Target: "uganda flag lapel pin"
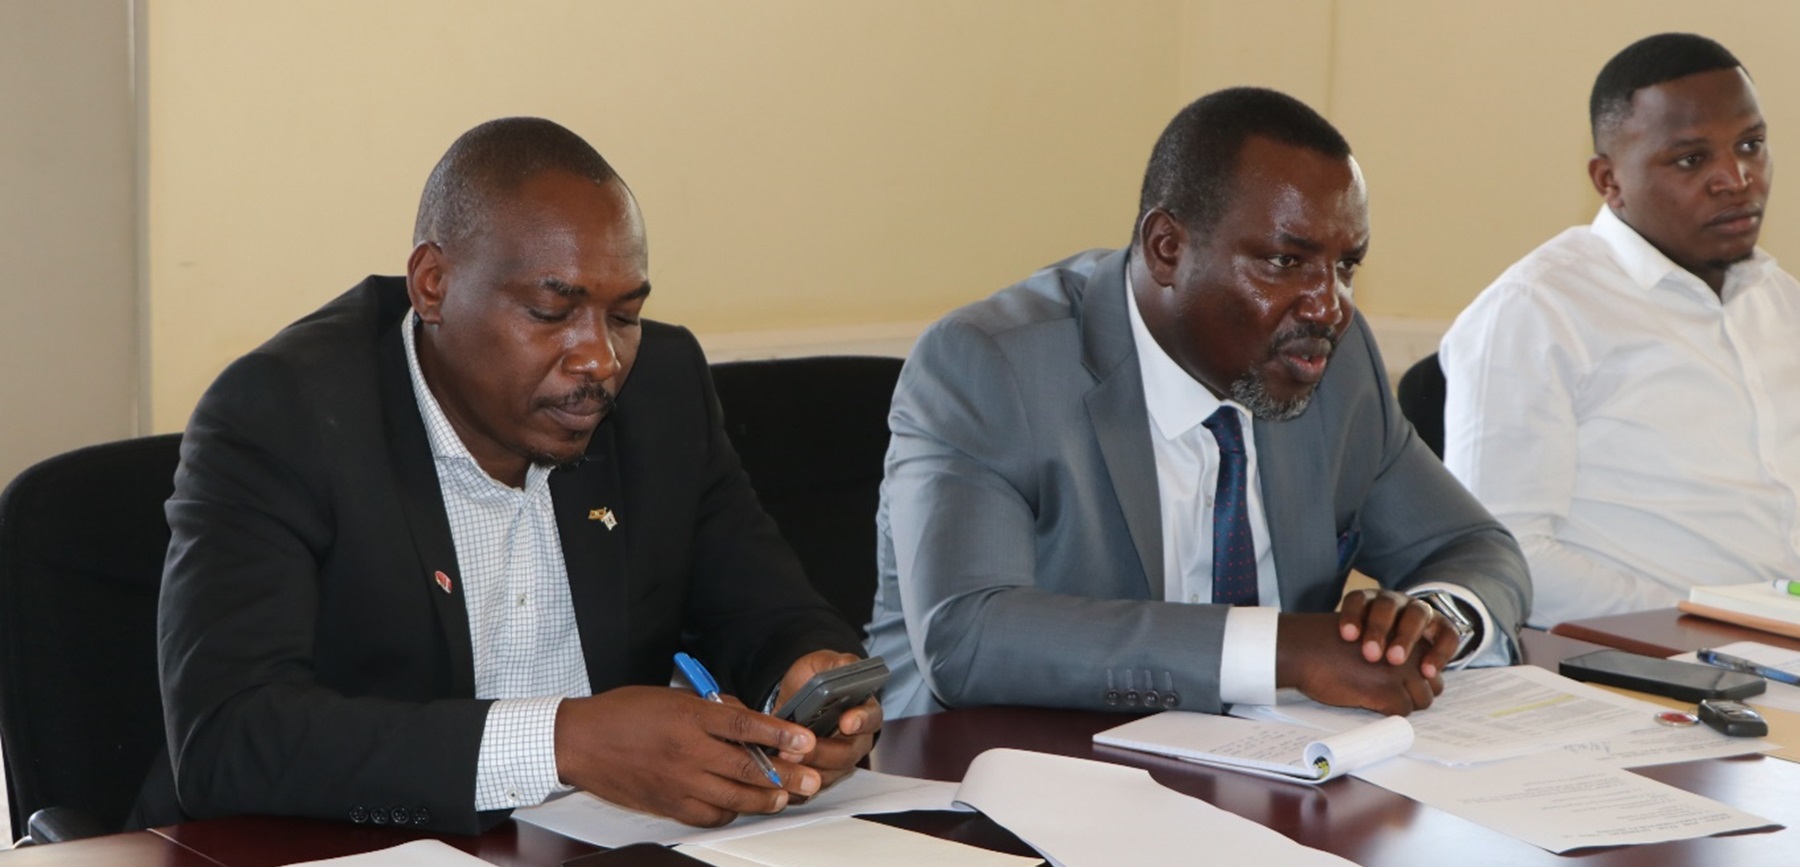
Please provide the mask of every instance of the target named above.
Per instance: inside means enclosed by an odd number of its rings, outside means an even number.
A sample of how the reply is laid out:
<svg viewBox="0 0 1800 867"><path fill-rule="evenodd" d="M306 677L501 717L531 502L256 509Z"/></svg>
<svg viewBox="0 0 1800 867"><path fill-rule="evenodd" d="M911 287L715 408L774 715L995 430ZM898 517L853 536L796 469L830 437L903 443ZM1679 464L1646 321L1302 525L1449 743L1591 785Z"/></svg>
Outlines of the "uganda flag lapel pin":
<svg viewBox="0 0 1800 867"><path fill-rule="evenodd" d="M599 508L591 509L588 514L588 520L601 522L610 532L620 523L611 509L604 507Z"/></svg>

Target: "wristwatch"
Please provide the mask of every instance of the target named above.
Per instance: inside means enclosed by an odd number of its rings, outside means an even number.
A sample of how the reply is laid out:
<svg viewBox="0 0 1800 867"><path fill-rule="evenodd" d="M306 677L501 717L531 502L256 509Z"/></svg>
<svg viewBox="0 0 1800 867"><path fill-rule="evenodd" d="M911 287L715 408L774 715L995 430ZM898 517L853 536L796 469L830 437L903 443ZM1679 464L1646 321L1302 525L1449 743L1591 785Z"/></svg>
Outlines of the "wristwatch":
<svg viewBox="0 0 1800 867"><path fill-rule="evenodd" d="M1468 605L1451 593L1441 590L1430 590L1413 595L1417 599L1424 602L1445 619L1457 636L1456 650L1450 658L1452 662L1460 660L1471 648L1480 631L1479 623Z"/></svg>

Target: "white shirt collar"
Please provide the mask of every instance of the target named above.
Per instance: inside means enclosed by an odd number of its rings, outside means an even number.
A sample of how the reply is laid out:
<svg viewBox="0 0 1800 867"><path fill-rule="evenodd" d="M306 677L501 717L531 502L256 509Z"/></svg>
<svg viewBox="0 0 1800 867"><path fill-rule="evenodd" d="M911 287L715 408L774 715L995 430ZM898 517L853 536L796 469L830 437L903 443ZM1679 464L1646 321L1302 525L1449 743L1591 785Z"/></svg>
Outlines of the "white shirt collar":
<svg viewBox="0 0 1800 867"><path fill-rule="evenodd" d="M1249 413L1234 401L1222 401L1183 369L1166 353L1149 332L1138 309L1128 258L1125 292L1134 343L1139 360L1148 413L1157 430L1165 440L1177 439L1199 426L1223 404L1238 409L1246 426L1252 423Z"/></svg>
<svg viewBox="0 0 1800 867"><path fill-rule="evenodd" d="M423 419L429 444L434 458L440 461L466 462L495 484L512 490L511 486L494 479L482 470L444 414L424 378L418 361L415 312L408 310L401 328L411 382L418 408ZM524 490L532 491L548 480L550 468L540 466L534 462L528 465Z"/></svg>
<svg viewBox="0 0 1800 867"><path fill-rule="evenodd" d="M1608 245L1617 264L1640 288L1648 290L1667 280L1701 290L1708 296L1713 295L1711 289L1698 277L1675 263L1616 215L1609 206L1603 203L1591 226L1591 231ZM1754 249L1751 258L1732 266L1727 272L1724 290L1717 296L1726 302L1736 296L1744 287L1758 282L1774 264L1774 258L1759 247Z"/></svg>

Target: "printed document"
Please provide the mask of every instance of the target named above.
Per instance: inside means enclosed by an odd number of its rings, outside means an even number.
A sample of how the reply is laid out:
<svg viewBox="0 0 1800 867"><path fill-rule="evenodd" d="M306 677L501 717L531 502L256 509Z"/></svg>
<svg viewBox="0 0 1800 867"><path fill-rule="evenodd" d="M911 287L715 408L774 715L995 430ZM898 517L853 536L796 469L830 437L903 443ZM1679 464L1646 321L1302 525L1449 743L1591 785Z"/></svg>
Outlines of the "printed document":
<svg viewBox="0 0 1800 867"><path fill-rule="evenodd" d="M1587 847L1665 842L1779 825L1708 798L1597 762L1573 761L1560 750L1473 767L1455 768L1404 758L1358 772L1358 777L1418 801L1556 853Z"/></svg>
<svg viewBox="0 0 1800 867"><path fill-rule="evenodd" d="M958 793L958 802L980 811L1033 847L1056 867L1115 867L1122 864L1233 864L1296 867L1348 867L1352 861L1298 843L1269 828L1156 783L1145 770L1082 759L1010 749L993 749L979 755L971 764Z"/></svg>
<svg viewBox="0 0 1800 867"><path fill-rule="evenodd" d="M1614 737L1640 728L1647 716L1629 700L1598 690L1535 666L1500 667L1445 672L1445 690L1430 707L1407 716L1416 737L1408 756L1446 765L1462 765L1494 761L1543 751L1551 747ZM1302 698L1291 703L1283 701L1274 706L1233 706L1232 715L1255 719L1272 719L1338 732L1364 725L1376 717L1369 711L1328 706Z"/></svg>
<svg viewBox="0 0 1800 867"><path fill-rule="evenodd" d="M841 867L848 863L860 867L912 867L929 864L935 867L1031 867L1040 863L1040 858L1009 855L851 817L832 817L793 827L705 844L683 844L674 848L680 852L717 867Z"/></svg>
<svg viewBox="0 0 1800 867"><path fill-rule="evenodd" d="M513 813L514 819L543 827L559 834L609 848L640 842L668 843L717 841L799 825L826 817L924 810L952 810L956 784L891 775L860 769L805 804L796 805L774 815L744 815L722 828L704 829L622 807L581 791Z"/></svg>

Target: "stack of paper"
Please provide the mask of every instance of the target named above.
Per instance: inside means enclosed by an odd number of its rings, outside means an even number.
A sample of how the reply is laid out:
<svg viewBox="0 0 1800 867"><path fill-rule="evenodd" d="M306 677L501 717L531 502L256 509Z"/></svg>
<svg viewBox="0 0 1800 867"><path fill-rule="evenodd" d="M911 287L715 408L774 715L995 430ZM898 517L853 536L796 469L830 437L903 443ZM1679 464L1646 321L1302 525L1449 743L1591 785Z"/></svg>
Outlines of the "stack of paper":
<svg viewBox="0 0 1800 867"><path fill-rule="evenodd" d="M1800 638L1800 596L1794 596L1765 582L1743 584L1691 587L1688 600L1678 603L1678 607L1685 612L1779 634Z"/></svg>
<svg viewBox="0 0 1800 867"><path fill-rule="evenodd" d="M1764 751L1774 746L1759 739L1729 738L1704 727L1674 729L1653 721L1660 707L1578 683L1541 668L1522 667L1448 672L1445 691L1432 706L1407 718L1415 740L1402 757L1382 761L1380 751L1367 751L1364 764L1351 764L1352 775L1556 853L1591 846L1662 842L1772 826L1768 820L1626 771L1628 767ZM1333 732L1389 728L1393 718L1301 700L1270 707L1237 707L1232 710L1258 721L1221 719L1170 711L1095 735L1097 744L1131 742L1134 748L1192 760L1198 753L1213 761L1228 752L1240 766L1250 760L1289 761L1298 743L1329 743Z"/></svg>

